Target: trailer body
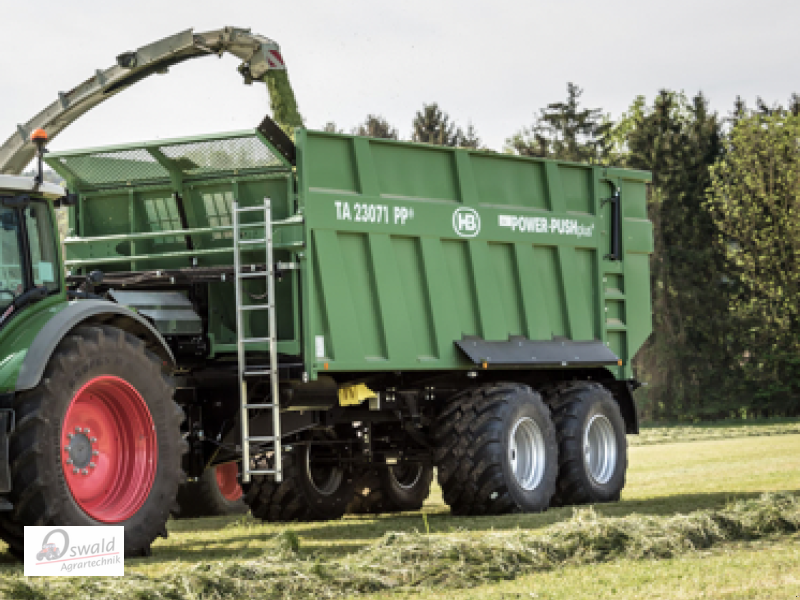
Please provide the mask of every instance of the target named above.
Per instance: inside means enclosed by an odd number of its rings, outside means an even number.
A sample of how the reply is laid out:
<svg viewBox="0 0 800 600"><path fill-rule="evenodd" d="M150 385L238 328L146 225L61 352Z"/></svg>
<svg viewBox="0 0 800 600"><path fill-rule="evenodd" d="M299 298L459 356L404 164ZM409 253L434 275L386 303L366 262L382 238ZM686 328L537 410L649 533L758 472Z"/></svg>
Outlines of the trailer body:
<svg viewBox="0 0 800 600"><path fill-rule="evenodd" d="M190 299L181 306L138 306L140 313L153 315L159 329L181 351L191 337L203 337L207 346L203 359L220 360L234 356L236 339L232 277L231 205L257 206L269 197L275 220L296 219L275 231L274 244L279 270L285 271L277 285L278 353L300 364L308 381L325 374L356 378L371 373L437 371L569 369L600 366L617 380L632 379L630 361L651 332L649 256L653 249L652 228L646 213L646 185L649 173L304 130L297 130L295 161L288 160L259 130L51 154L47 162L65 178L80 200L70 211L70 236L65 240L67 266L74 276L101 268L109 281L148 272L150 286L172 286ZM203 292L181 286L175 272L208 272ZM245 324L250 337L269 336L265 316L253 313ZM264 293L263 283L254 281L245 287L254 297ZM264 262L256 246L248 255L253 265ZM242 238L256 239L256 227ZM137 287L128 283L114 289Z"/></svg>

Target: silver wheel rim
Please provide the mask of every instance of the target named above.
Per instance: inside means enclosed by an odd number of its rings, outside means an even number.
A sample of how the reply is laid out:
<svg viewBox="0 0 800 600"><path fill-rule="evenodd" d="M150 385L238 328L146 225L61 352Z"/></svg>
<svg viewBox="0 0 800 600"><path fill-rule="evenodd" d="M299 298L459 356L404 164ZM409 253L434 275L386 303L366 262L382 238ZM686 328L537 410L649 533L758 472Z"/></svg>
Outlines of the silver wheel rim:
<svg viewBox="0 0 800 600"><path fill-rule="evenodd" d="M394 482L402 489L407 490L412 488L419 482L422 475L423 469L422 465L418 465L416 468L412 466L400 467L393 466L389 468L389 473ZM399 475L396 470L400 471Z"/></svg>
<svg viewBox="0 0 800 600"><path fill-rule="evenodd" d="M333 467L329 469L322 467L312 467L311 462L311 448L309 447L306 452L306 465L307 477L311 485L315 491L324 496L329 496L335 493L340 487L343 477L343 473L341 469L337 467Z"/></svg>
<svg viewBox="0 0 800 600"><path fill-rule="evenodd" d="M512 428L509 440L509 460L514 477L521 488L527 491L535 489L540 483L543 477L546 463L546 454L544 438L538 424L532 419L528 417L523 417L516 422Z"/></svg>
<svg viewBox="0 0 800 600"><path fill-rule="evenodd" d="M617 447L614 429L608 418L603 415L597 414L591 418L585 430L583 444L585 465L591 478L598 484L606 484L614 474L617 463Z"/></svg>

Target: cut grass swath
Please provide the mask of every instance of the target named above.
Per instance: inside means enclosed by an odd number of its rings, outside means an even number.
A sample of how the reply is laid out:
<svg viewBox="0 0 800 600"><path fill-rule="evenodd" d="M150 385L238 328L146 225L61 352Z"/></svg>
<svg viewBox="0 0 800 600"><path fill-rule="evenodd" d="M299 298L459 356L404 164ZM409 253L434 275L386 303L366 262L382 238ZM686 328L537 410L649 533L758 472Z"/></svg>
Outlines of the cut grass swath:
<svg viewBox="0 0 800 600"><path fill-rule="evenodd" d="M133 574L123 579L71 579L45 580L14 575L0 580L0 591L14 598L60 599L66 596L117 598L163 598L173 600L208 598L221 600L244 597L304 600L341 597L382 591L468 588L570 565L598 564L622 558L636 560L669 558L726 543L800 531L800 496L779 492L732 503L720 510L705 510L667 517L631 515L619 518L600 517L590 508L575 510L572 518L539 531L521 530L475 534L460 532L446 534L388 533L372 545L340 559L327 559L303 550L295 533L288 531L273 537L262 557L238 562L201 562L190 568L178 564L172 572L153 578Z"/></svg>

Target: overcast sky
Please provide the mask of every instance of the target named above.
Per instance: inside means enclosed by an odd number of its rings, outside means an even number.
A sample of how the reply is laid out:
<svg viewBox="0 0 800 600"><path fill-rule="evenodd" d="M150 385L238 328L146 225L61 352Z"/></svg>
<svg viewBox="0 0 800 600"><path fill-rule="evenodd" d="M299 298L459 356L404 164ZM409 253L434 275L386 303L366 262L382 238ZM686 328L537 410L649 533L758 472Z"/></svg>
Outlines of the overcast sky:
<svg viewBox="0 0 800 600"><path fill-rule="evenodd" d="M263 2L248 0L138 0L134 2L74 0L1 0L4 44L0 53L0 139L5 140L16 128L56 98L59 90L69 90L99 69L110 67L119 54L191 27L200 32L228 25L247 27L280 43L306 126L320 129L329 120L348 131L369 113L381 113L408 138L414 113L425 102L437 101L461 126L472 121L485 144L500 151L505 138L532 121L537 109L565 97L567 81L584 87L584 105L619 116L639 93L651 99L660 88L706 93L715 109L727 115L738 93L751 103L760 95L769 103L786 101L792 92L800 92L798 41L800 2L784 0L674 0L670 2L561 0L557 1L523 0L375 0ZM265 85L243 86L234 56L204 58L173 67L167 76L152 76L85 115L51 144L53 150L252 128L269 108Z"/></svg>

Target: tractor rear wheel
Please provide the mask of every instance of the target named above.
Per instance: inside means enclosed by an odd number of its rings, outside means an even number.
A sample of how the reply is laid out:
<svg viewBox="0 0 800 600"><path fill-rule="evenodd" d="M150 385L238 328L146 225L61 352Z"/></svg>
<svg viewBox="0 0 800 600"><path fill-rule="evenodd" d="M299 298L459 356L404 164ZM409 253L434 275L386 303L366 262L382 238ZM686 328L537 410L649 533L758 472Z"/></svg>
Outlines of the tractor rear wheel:
<svg viewBox="0 0 800 600"><path fill-rule="evenodd" d="M430 493L430 488L433 477L433 470L430 466L418 464L400 464L377 468L369 468L356 481L355 496L346 509L348 514L376 514L419 510Z"/></svg>
<svg viewBox="0 0 800 600"><path fill-rule="evenodd" d="M184 413L173 400L173 385L162 372L161 361L146 349L143 341L119 329L101 325L80 327L62 339L49 361L39 386L14 398L18 426L10 438L9 450L13 485L10 499L15 508L9 513L0 513L0 536L9 544L12 554L21 555L23 542L22 535L24 525L56 525L79 526L109 524L125 526L125 556L147 556L154 538L167 535L166 526L183 474L180 461L187 448L179 432Z"/></svg>
<svg viewBox="0 0 800 600"><path fill-rule="evenodd" d="M436 446L434 458L444 499L455 515L492 515L518 511L535 512L546 510L554 493L558 466L556 435L549 410L539 394L526 385L511 383L498 383L461 392L453 397L437 419L434 435Z"/></svg>
<svg viewBox="0 0 800 600"><path fill-rule="evenodd" d="M177 499L179 510L174 516L178 518L191 518L245 514L249 510L243 499L244 494L239 481L239 464L235 462L230 462L207 468L197 481L189 482L180 487Z"/></svg>
<svg viewBox="0 0 800 600"><path fill-rule="evenodd" d="M345 513L346 509L354 494L353 478L350 470L318 460L325 453L322 444L306 443L293 446L283 452L283 480L277 483L272 476L253 476L251 483L245 486L245 502L249 507L254 517L270 522L307 521L323 521L340 519ZM272 469L272 457L256 460L256 469ZM318 435L314 441L321 439Z"/></svg>

